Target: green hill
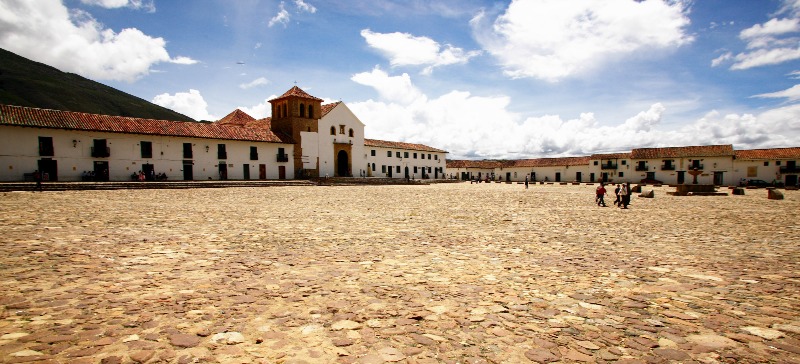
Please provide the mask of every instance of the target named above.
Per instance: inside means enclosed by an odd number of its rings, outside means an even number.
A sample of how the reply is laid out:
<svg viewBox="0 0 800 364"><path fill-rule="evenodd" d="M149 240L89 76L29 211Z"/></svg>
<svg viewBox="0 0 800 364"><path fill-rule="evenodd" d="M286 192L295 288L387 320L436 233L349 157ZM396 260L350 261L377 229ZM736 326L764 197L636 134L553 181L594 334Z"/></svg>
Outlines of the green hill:
<svg viewBox="0 0 800 364"><path fill-rule="evenodd" d="M113 88L71 73L66 73L54 68L17 55L4 49L0 49L0 104L4 104L31 107L109 115L179 121L195 121L184 115Z"/></svg>

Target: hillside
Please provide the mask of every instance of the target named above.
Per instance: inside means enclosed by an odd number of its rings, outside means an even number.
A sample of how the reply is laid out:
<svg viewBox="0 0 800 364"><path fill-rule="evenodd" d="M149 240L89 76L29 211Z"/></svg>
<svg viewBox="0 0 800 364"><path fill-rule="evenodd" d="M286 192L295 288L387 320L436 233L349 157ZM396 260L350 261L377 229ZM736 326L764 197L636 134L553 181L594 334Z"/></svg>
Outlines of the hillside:
<svg viewBox="0 0 800 364"><path fill-rule="evenodd" d="M179 121L195 121L184 115L113 88L71 73L66 73L54 68L17 55L4 49L0 49L0 104L16 105L21 106L119 116L124 116Z"/></svg>

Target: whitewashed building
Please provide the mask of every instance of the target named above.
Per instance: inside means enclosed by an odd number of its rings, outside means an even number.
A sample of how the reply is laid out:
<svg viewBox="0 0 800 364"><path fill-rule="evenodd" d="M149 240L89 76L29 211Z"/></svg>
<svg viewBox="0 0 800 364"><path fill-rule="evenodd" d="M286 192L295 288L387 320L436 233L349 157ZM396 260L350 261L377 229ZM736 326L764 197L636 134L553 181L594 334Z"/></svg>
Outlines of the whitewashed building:
<svg viewBox="0 0 800 364"><path fill-rule="evenodd" d="M447 171L446 151L419 144L387 141L371 139L366 139L364 145L367 161L367 176L374 177L417 179L445 179Z"/></svg>
<svg viewBox="0 0 800 364"><path fill-rule="evenodd" d="M100 181L127 181L140 171L150 180L162 175L171 180L288 179L309 177L391 175L375 173L373 166L383 163L369 153L378 147L408 156L403 164L392 161L393 170L399 165L404 172L407 166L412 177L444 178L446 151L418 144L365 140L365 126L343 102L322 105L322 100L295 87L271 101L273 116L258 120L238 109L215 122L181 122L102 115L4 105L0 105L0 181L19 181L30 177L38 169L46 180L75 181L89 179ZM404 178L406 173L394 173L391 177ZM367 151L365 143L373 149Z"/></svg>

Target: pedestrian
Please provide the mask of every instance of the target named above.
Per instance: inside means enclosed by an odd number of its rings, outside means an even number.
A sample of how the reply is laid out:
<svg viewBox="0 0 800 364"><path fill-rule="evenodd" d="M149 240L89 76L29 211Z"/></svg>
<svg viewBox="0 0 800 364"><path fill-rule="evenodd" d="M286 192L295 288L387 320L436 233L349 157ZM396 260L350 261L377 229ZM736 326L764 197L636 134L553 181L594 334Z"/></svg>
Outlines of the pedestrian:
<svg viewBox="0 0 800 364"><path fill-rule="evenodd" d="M43 192L42 183L42 176L39 170L35 170L33 174L34 181L36 182L35 189L36 190Z"/></svg>
<svg viewBox="0 0 800 364"><path fill-rule="evenodd" d="M606 207L606 205L604 201L604 197L607 193L603 183L602 183L597 187L596 192L596 201L598 206Z"/></svg>
<svg viewBox="0 0 800 364"><path fill-rule="evenodd" d="M528 189L529 187L529 183L528 176L526 176L525 179L525 189Z"/></svg>
<svg viewBox="0 0 800 364"><path fill-rule="evenodd" d="M615 193L615 198L614 205L615 205L619 207L621 203L620 195L620 191L621 189L620 184L616 184Z"/></svg>
<svg viewBox="0 0 800 364"><path fill-rule="evenodd" d="M630 189L630 185L631 184L627 183L622 185L621 193L620 193L622 201L622 207L623 209L627 209L630 202L630 196L631 192Z"/></svg>

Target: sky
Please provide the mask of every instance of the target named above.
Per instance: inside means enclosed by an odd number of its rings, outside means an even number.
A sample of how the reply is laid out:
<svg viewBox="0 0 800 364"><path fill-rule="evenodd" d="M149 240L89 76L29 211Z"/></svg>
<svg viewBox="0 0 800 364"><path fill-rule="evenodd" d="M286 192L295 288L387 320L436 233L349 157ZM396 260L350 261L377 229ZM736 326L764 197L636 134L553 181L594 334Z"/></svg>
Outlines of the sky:
<svg viewBox="0 0 800 364"><path fill-rule="evenodd" d="M448 159L513 159L572 156L629 151L634 148L726 144L742 149L800 146L800 0L280 0L1 0L0 5L0 47L36 61L92 79L199 120L217 120L238 108L257 118L269 117L269 100L296 86L328 102L343 101L364 124L367 138L423 144L448 151Z"/></svg>

